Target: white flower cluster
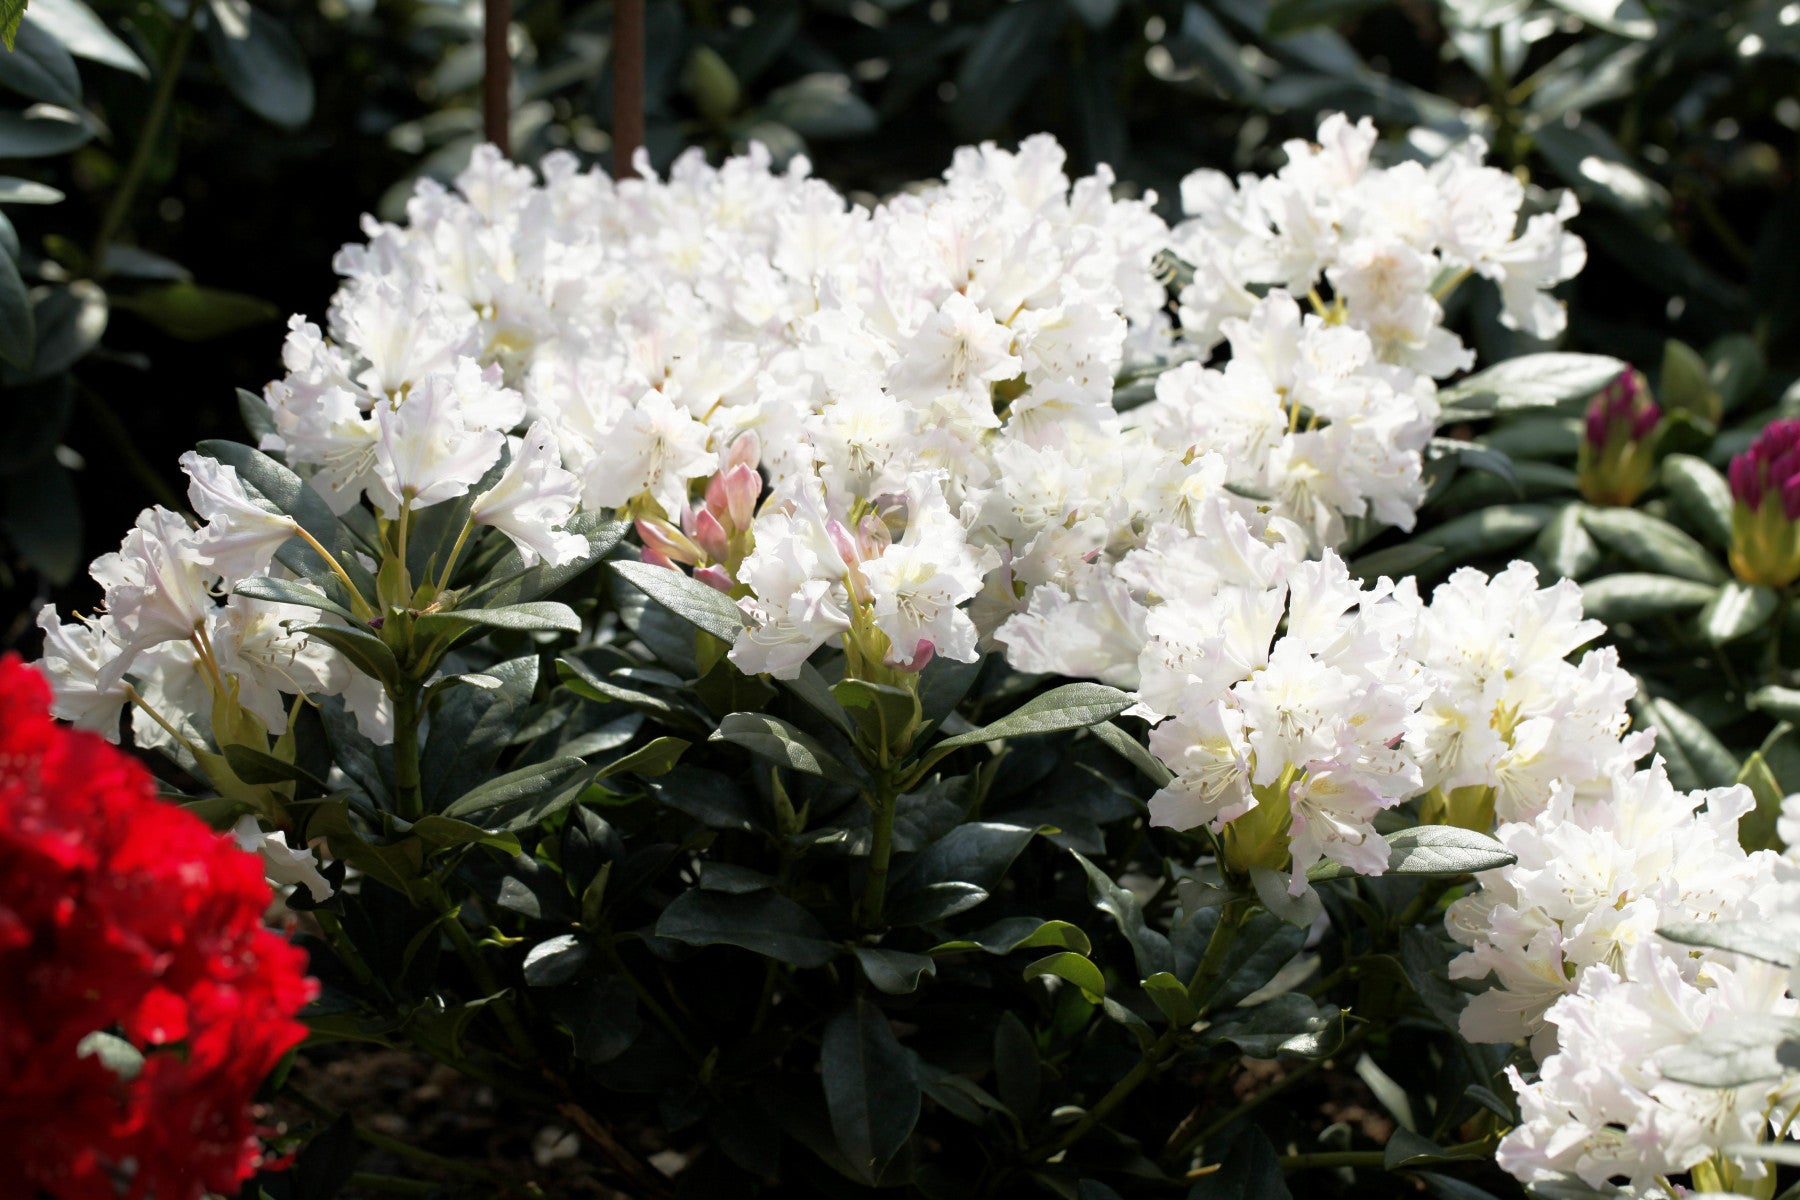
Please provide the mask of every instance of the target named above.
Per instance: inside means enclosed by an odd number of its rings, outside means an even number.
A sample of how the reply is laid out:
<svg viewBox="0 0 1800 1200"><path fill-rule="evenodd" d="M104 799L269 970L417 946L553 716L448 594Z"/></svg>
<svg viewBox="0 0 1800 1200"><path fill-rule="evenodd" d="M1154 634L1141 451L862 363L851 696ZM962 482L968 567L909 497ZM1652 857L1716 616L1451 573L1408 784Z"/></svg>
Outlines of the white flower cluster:
<svg viewBox="0 0 1800 1200"><path fill-rule="evenodd" d="M1616 770L1600 795L1558 786L1544 810L1501 826L1497 836L1519 861L1480 877L1481 890L1454 903L1447 917L1450 930L1470 949L1452 963L1452 976L1495 981L1464 1010L1461 1032L1476 1043L1528 1040L1541 1067L1530 1081L1509 1068L1524 1120L1499 1145L1499 1164L1529 1185L1576 1177L1592 1187L1621 1182L1632 1196L1675 1197L1668 1176L1692 1172L1697 1189L1761 1178L1766 1169L1749 1146L1784 1136L1800 1102L1800 1073L1789 1070L1734 1087L1704 1087L1664 1072L1697 1037L1799 1015L1785 970L1749 957L1661 938L1656 930L1678 925L1770 921L1784 904L1800 912L1800 874L1770 850L1747 854L1739 846L1738 824L1755 803L1744 787L1683 794L1672 788L1659 762L1647 771Z"/></svg>
<svg viewBox="0 0 1800 1200"><path fill-rule="evenodd" d="M1427 819L1485 827L1497 809L1507 817L1531 814L1558 785L1587 790L1648 750L1647 738L1624 735L1634 683L1610 649L1592 651L1576 665L1566 657L1602 628L1581 618L1579 591L1567 580L1540 590L1533 568L1519 562L1492 578L1465 567L1422 603L1410 581L1359 586L1329 551L1321 561L1289 565L1234 521L1235 540L1196 541L1209 563L1237 563L1237 578L1198 573L1143 554L1128 557L1125 571L1168 599L1148 612L1139 711L1155 721L1149 745L1176 776L1151 802L1153 822L1182 829L1205 824L1231 835L1230 823L1258 810L1270 836L1291 828L1292 891L1304 890L1306 870L1324 856L1364 874L1380 874L1388 854L1372 823L1377 812L1423 796Z"/></svg>
<svg viewBox="0 0 1800 1200"><path fill-rule="evenodd" d="M1590 656L1580 688L1563 656L1583 638L1540 631L1516 652L1568 678L1461 662L1455 614L1436 622L1408 586L1359 589L1329 549L1353 518L1410 526L1437 411L1433 376L1467 365L1431 292L1465 270L1497 279L1510 307L1547 326L1545 290L1579 266L1579 245L1550 213L1516 226L1522 192L1469 144L1434 165L1372 166L1373 126L1331 118L1276 176L1234 186L1203 172L1184 187L1191 219L1172 232L1145 199L1116 199L1110 172L1071 181L1054 139L960 150L942 181L864 210L808 176L803 160L776 174L760 147L715 169L690 153L669 174L614 181L553 155L538 176L483 149L451 189L422 184L402 226L367 222L367 242L337 256L344 280L324 327L293 319L262 442L325 499L373 560L401 556L415 514L455 500L513 540L524 563L571 561L586 544L565 527L575 512L617 509L635 517L645 559L681 569L735 597L747 620L731 658L744 671L790 677L823 644L841 646L855 672L874 680L997 647L1019 668L1143 687L1145 713L1174 716L1156 743L1193 794L1161 801L1168 819L1227 821L1259 790L1292 800L1296 877L1320 854L1373 870L1372 813L1426 790L1496 788L1510 814L1547 779L1617 747L1615 666ZM223 465L187 459L201 529L159 509L95 572L107 593L102 616L64 625L44 614L61 712L104 728L132 684L140 743L204 742L216 700L233 697L278 732L287 696L338 694L374 734L389 717L382 691L300 624L340 619L231 593L246 577L288 574L271 556L300 530ZM1114 406L1117 380L1161 372L1154 400L1133 410ZM1176 306L1164 282L1169 248L1197 265ZM1229 304L1207 306L1201 293L1229 275ZM1231 343L1222 367L1178 360L1212 355L1221 334Z"/></svg>

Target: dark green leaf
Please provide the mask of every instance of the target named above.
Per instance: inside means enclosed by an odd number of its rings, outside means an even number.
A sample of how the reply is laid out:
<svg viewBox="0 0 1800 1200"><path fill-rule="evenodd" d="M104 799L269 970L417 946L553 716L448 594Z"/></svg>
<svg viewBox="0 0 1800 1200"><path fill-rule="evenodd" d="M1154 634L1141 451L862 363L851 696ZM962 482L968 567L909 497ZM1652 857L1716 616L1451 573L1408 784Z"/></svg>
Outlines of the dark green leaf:
<svg viewBox="0 0 1800 1200"><path fill-rule="evenodd" d="M1150 928L1144 916L1141 903L1134 894L1113 880L1079 852L1071 851L1086 875L1088 898L1092 904L1110 917L1131 946L1140 977L1171 971L1174 964L1173 955L1166 936Z"/></svg>
<svg viewBox="0 0 1800 1200"><path fill-rule="evenodd" d="M5 478L4 509L0 513L0 528L23 559L43 577L59 587L73 580L82 560L81 502L69 471L53 457L47 457Z"/></svg>
<svg viewBox="0 0 1800 1200"><path fill-rule="evenodd" d="M1343 1014L1335 1005L1319 1004L1301 992L1286 992L1252 1008L1234 1010L1219 1017L1205 1032L1206 1040L1230 1042L1250 1057L1267 1059L1286 1054L1315 1059L1324 1057L1336 1050L1343 1040Z"/></svg>
<svg viewBox="0 0 1800 1200"><path fill-rule="evenodd" d="M1078 927L1063 921L1043 921L1034 917L1013 917L1002 919L976 933L932 947L931 953L936 954L979 949L991 954L1003 955L1018 949L1054 946L1086 954L1091 951L1091 944L1086 934Z"/></svg>
<svg viewBox="0 0 1800 1200"><path fill-rule="evenodd" d="M30 21L52 36L76 57L110 66L149 79L150 71L137 54L118 38L82 0L29 0Z"/></svg>
<svg viewBox="0 0 1800 1200"><path fill-rule="evenodd" d="M936 961L929 956L894 950L856 946L853 951L865 975L878 990L888 994L899 995L916 991L923 977L936 975Z"/></svg>
<svg viewBox="0 0 1800 1200"><path fill-rule="evenodd" d="M854 770L841 763L811 736L779 718L760 713L731 713L722 720L710 740L731 742L743 746L759 756L791 769L826 778L843 781L860 777L860 769Z"/></svg>
<svg viewBox="0 0 1800 1200"><path fill-rule="evenodd" d="M819 922L809 912L789 898L768 890L739 894L694 890L680 894L662 913L656 924L656 935L695 946L731 945L802 967L821 967L834 958L836 951Z"/></svg>
<svg viewBox="0 0 1800 1200"><path fill-rule="evenodd" d="M358 670L391 688L401 686L402 671L390 648L377 636L362 628L325 625L300 626L295 632L304 633L331 646L345 656Z"/></svg>
<svg viewBox="0 0 1800 1200"><path fill-rule="evenodd" d="M743 615L728 596L678 570L639 562L619 561L612 564L614 570L657 603L694 626L728 643L734 642L743 627Z"/></svg>
<svg viewBox="0 0 1800 1200"><path fill-rule="evenodd" d="M913 1132L921 1109L921 1090L912 1056L899 1044L881 1007L859 997L827 1023L821 1046L821 1070L832 1129L845 1158L866 1183L874 1184Z"/></svg>
<svg viewBox="0 0 1800 1200"><path fill-rule="evenodd" d="M877 113L854 91L849 76L836 73L813 73L771 92L763 109L764 116L792 129L803 137L817 141L855 137L873 132L879 124Z"/></svg>
<svg viewBox="0 0 1800 1200"><path fill-rule="evenodd" d="M1732 502L1729 485L1723 476L1705 460L1686 454L1671 454L1661 464L1661 478L1679 512L1691 522L1714 548L1724 550L1730 547Z"/></svg>
<svg viewBox="0 0 1800 1200"><path fill-rule="evenodd" d="M526 632L547 631L579 633L581 629L581 620L567 605L549 601L533 601L493 607L458 609L454 611L427 613L416 618L415 629L419 637L454 636L476 627Z"/></svg>
<svg viewBox="0 0 1800 1200"><path fill-rule="evenodd" d="M933 923L964 912L978 905L988 897L989 891L969 882L947 881L928 885L895 897L887 906L886 917L889 924L903 926Z"/></svg>
<svg viewBox="0 0 1800 1200"><path fill-rule="evenodd" d="M1322 904L1316 892L1309 888L1296 897L1288 892L1289 877L1287 873L1266 867L1251 867L1251 881L1258 899L1267 911L1287 923L1302 929L1309 929L1323 912Z"/></svg>
<svg viewBox="0 0 1800 1200"><path fill-rule="evenodd" d="M114 307L133 313L171 336L184 341L206 341L256 325L276 321L282 313L276 306L257 297L178 281L164 287L126 295L115 295L112 300Z"/></svg>
<svg viewBox="0 0 1800 1200"><path fill-rule="evenodd" d="M934 754L953 749L1008 738L1021 737L1087 727L1117 716L1136 701L1130 694L1102 684L1079 682L1057 687L1026 703L1007 716L986 726L939 742L933 748Z"/></svg>
<svg viewBox="0 0 1800 1200"><path fill-rule="evenodd" d="M1774 615L1778 605L1778 597L1771 588L1745 584L1735 580L1727 580L1699 615L1699 627L1704 637L1714 645L1722 645L1748 635L1764 627Z"/></svg>
<svg viewBox="0 0 1800 1200"><path fill-rule="evenodd" d="M1610 624L1636 621L1698 609L1711 602L1718 590L1715 586L1665 575L1625 573L1607 576L1581 584L1583 607L1586 615Z"/></svg>
<svg viewBox="0 0 1800 1200"><path fill-rule="evenodd" d="M1252 1124L1247 1126L1232 1140L1219 1171L1201 1177L1187 1196L1187 1200L1292 1200L1292 1195L1284 1180L1278 1156L1263 1133Z"/></svg>
<svg viewBox="0 0 1800 1200"><path fill-rule="evenodd" d="M535 654L497 663L485 672L497 682L494 688L465 687L450 692L434 711L421 757L423 791L428 809L435 810L478 785L491 771L506 746L511 742L529 707L537 682L539 663Z"/></svg>
<svg viewBox="0 0 1800 1200"><path fill-rule="evenodd" d="M1551 352L1519 356L1499 363L1440 390L1439 397L1447 420L1551 406L1570 400L1585 399L1600 390L1626 367L1622 360L1602 355Z"/></svg>
<svg viewBox="0 0 1800 1200"><path fill-rule="evenodd" d="M1636 565L1659 574L1683 578L1703 583L1716 584L1728 578L1727 572L1696 540L1675 526L1638 510L1612 507L1588 507L1583 512L1583 523L1598 542Z"/></svg>
<svg viewBox="0 0 1800 1200"><path fill-rule="evenodd" d="M352 612L328 597L317 587L295 580L286 580L269 577L257 577L237 582L231 589L234 594L277 603L308 607L335 614L349 621L357 620Z"/></svg>
<svg viewBox="0 0 1800 1200"><path fill-rule="evenodd" d="M1509 865L1517 859L1489 835L1453 826L1423 825L1397 831L1387 837L1390 855L1387 873L1398 875L1426 875L1455 876L1495 869ZM1307 872L1308 879L1315 881L1344 877L1355 872L1329 860L1321 860Z"/></svg>
<svg viewBox="0 0 1800 1200"><path fill-rule="evenodd" d="M208 0L209 19L204 32L214 62L231 93L254 113L275 124L292 129L305 123L313 113L314 87L302 52L281 24L242 0Z"/></svg>
<svg viewBox="0 0 1800 1200"><path fill-rule="evenodd" d="M511 549L463 599L467 602L480 598L489 606L501 606L537 599L549 594L587 570L619 543L630 528L630 522L614 519L606 512L583 512L575 515L564 527L565 531L579 534L589 540L588 554L557 566L542 562L529 568L524 567L517 548Z"/></svg>
<svg viewBox="0 0 1800 1200"><path fill-rule="evenodd" d="M579 981L553 993L549 1000L549 1008L568 1030L574 1042L575 1056L584 1063L595 1066L611 1062L630 1048L641 1028L636 995L624 980L616 976L604 976Z"/></svg>
<svg viewBox="0 0 1800 1200"><path fill-rule="evenodd" d="M506 832L532 827L573 802L591 779L591 769L580 759L564 757L530 765L496 777L468 792L443 810L443 815L467 821L490 831Z"/></svg>
<svg viewBox="0 0 1800 1200"><path fill-rule="evenodd" d="M0 55L0 87L8 88L30 99L73 110L81 109L83 101L81 83L73 58L62 44L35 22L24 22L8 52ZM4 9L0 7L0 26L7 23Z"/></svg>
<svg viewBox="0 0 1800 1200"><path fill-rule="evenodd" d="M527 952L523 965L523 976L527 985L534 987L549 987L566 983L575 978L591 957L591 948L574 934L562 934L539 943Z"/></svg>
<svg viewBox="0 0 1800 1200"><path fill-rule="evenodd" d="M1729 786L1735 782L1742 765L1736 758L1703 723L1672 701L1662 698L1651 698L1633 706L1642 721L1647 721L1659 730L1657 748L1667 759L1668 772L1678 791Z"/></svg>

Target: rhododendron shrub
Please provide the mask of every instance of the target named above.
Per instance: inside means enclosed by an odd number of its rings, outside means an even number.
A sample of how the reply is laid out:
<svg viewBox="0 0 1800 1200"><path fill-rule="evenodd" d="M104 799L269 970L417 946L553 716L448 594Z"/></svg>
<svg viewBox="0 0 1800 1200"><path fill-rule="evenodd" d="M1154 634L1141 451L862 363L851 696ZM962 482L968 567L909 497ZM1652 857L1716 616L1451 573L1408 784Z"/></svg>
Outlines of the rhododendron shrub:
<svg viewBox="0 0 1800 1200"><path fill-rule="evenodd" d="M46 1194L61 1200L108 1200L120 1196L192 1200L208 1193L231 1193L265 1161L254 1098L277 1063L307 1034L295 1015L315 994L303 951L262 925L271 896L259 861L195 816L159 799L143 765L92 734L60 727L49 715L50 689L39 674L11 656L0 661L0 979L0 1175L8 1195Z"/></svg>
<svg viewBox="0 0 1800 1200"><path fill-rule="evenodd" d="M1678 565L1722 609L1724 571L1678 538L1631 535L1669 419L1619 359L1550 351L1479 364L1449 314L1470 288L1523 338L1564 332L1556 293L1584 264L1573 199L1530 190L1469 138L1422 161L1389 152L1370 123L1331 116L1269 177L1190 176L1173 225L1104 172L1072 180L1052 139L960 150L942 179L866 208L762 152L615 181L554 155L535 173L482 149L452 187L421 184L401 225L369 221L323 324L292 320L281 377L242 403L255 445L210 441L183 459L193 517L155 507L91 571L104 602L85 616L39 615L58 716L158 755L170 789L253 849L305 923L325 991L307 1015L314 1036L427 1052L578 1137L597 1169L628 1194L1013 1196L1286 1195L1282 1171L1395 1170L1445 1194L1531 1186L1758 1189L1790 1132L1784 1082L1715 1096L1670 1062L1739 1017L1790 1018L1781 974L1658 931L1751 925L1781 910L1774 796L1755 774L1697 782L1696 722L1645 689L1555 552L1492 559L1537 532L1530 515L1482 504L1444 524L1436 506L1527 481L1484 436L1521 414L1590 433L1578 470L1533 476L1593 497L1592 541ZM1370 1087L1405 1129L1354 1136L1298 1102L1313 1076ZM1762 564L1787 518L1740 487L1735 558ZM1758 444L1754 492L1779 499L1781 450ZM1654 992L1671 1006L1622 1033L1616 1013Z"/></svg>

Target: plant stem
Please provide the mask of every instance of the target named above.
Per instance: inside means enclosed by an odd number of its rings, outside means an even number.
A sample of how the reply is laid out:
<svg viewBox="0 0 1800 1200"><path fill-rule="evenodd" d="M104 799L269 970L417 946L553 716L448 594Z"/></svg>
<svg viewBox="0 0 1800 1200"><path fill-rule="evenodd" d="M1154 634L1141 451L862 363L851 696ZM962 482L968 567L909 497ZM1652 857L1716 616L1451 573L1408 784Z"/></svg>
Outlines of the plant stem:
<svg viewBox="0 0 1800 1200"><path fill-rule="evenodd" d="M1139 1062L1072 1126L1050 1145L1028 1155L1028 1161L1041 1162L1052 1158L1082 1139L1109 1116L1141 1085L1160 1071L1164 1060L1180 1043L1186 1030L1179 1026L1171 1026L1144 1053ZM1188 985L1188 996L1196 999L1216 976L1232 945L1250 907L1246 900L1232 900L1226 904L1213 931L1202 959Z"/></svg>
<svg viewBox="0 0 1800 1200"><path fill-rule="evenodd" d="M1201 1113L1198 1107L1173 1133L1165 1146L1164 1161L1179 1159L1197 1145L1205 1144L1235 1122L1314 1074L1325 1066L1331 1058L1310 1061L1296 1068L1274 1084L1241 1103L1225 1114L1202 1127L1198 1127ZM1366 1036L1366 1027L1360 1027L1349 1035L1331 1057L1340 1055L1361 1041Z"/></svg>
<svg viewBox="0 0 1800 1200"><path fill-rule="evenodd" d="M369 991L385 993L386 989L378 980L350 938L335 914L323 909L315 909L313 915L331 949L360 985Z"/></svg>
<svg viewBox="0 0 1800 1200"><path fill-rule="evenodd" d="M424 814L420 770L419 726L420 722L420 688L410 680L402 680L402 686L391 697L395 710L395 735L393 743L397 800L401 816L409 821L418 821Z"/></svg>
<svg viewBox="0 0 1800 1200"><path fill-rule="evenodd" d="M430 894L446 918L445 924L454 947L485 997L492 997L490 1003L515 1050L528 1062L536 1062L537 1051L510 1001L501 994L503 989L467 928L460 919L460 913L436 883L430 885Z"/></svg>
<svg viewBox="0 0 1800 1200"><path fill-rule="evenodd" d="M296 521L294 525L294 532L318 554L344 585L348 593L354 613L366 621L375 615L337 558L308 531Z"/></svg>
<svg viewBox="0 0 1800 1200"><path fill-rule="evenodd" d="M704 1062L704 1057L687 1037L668 1011L632 972L612 943L608 942L605 947L605 953L619 975L633 991L639 1001L651 1014L695 1064Z"/></svg>
<svg viewBox="0 0 1800 1200"><path fill-rule="evenodd" d="M873 837L861 908L863 925L867 928L878 927L882 921L886 887L890 868L896 812L894 787L890 776L884 771L879 780L873 802Z"/></svg>
<svg viewBox="0 0 1800 1200"><path fill-rule="evenodd" d="M1354 1167L1382 1168L1385 1162L1385 1152L1381 1150L1321 1152L1284 1156L1278 1160L1283 1171L1291 1171L1316 1168ZM1492 1149L1494 1142L1490 1137L1445 1148L1445 1156L1472 1158L1477 1155L1486 1154Z"/></svg>
<svg viewBox="0 0 1800 1200"><path fill-rule="evenodd" d="M357 1139L370 1147L403 1157L444 1172L492 1182L500 1182L499 1178L488 1170L477 1165L445 1157L408 1142L382 1134L359 1125L352 1120L352 1129ZM304 1107L328 1123L338 1120L343 1114L290 1083L283 1089Z"/></svg>
<svg viewBox="0 0 1800 1200"><path fill-rule="evenodd" d="M104 274L106 251L121 229L149 166L172 102L174 90L191 44L199 5L196 0L191 0L167 47L161 63L157 85L124 175L104 214L89 255L89 270L96 277Z"/></svg>
<svg viewBox="0 0 1800 1200"><path fill-rule="evenodd" d="M352 1172L349 1182L354 1186L370 1191L396 1195L425 1196L436 1195L441 1189L440 1185L430 1182L406 1179L398 1177L367 1172Z"/></svg>

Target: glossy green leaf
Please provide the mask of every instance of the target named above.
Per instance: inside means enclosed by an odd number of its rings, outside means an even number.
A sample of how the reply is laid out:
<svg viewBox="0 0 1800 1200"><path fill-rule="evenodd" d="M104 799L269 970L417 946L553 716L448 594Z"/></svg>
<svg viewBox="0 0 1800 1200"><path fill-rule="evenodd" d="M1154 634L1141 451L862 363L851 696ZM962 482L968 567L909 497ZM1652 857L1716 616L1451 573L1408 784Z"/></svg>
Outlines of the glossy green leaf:
<svg viewBox="0 0 1800 1200"><path fill-rule="evenodd" d="M1507 359L1442 389L1438 395L1447 419L1495 414L1556 405L1566 401L1585 399L1600 390L1626 367L1622 361L1611 356L1560 352L1548 352Z"/></svg>
<svg viewBox="0 0 1800 1200"><path fill-rule="evenodd" d="M285 27L244 0L207 0L208 17L203 32L214 62L231 93L251 111L274 124L291 129L307 123L314 107L314 86L303 54Z"/></svg>
<svg viewBox="0 0 1800 1200"><path fill-rule="evenodd" d="M81 108L83 100L81 81L73 58L64 46L33 20L21 25L7 53L0 54L0 88L9 89L27 98L72 110ZM9 23L4 6L0 4L0 28Z"/></svg>
<svg viewBox="0 0 1800 1200"><path fill-rule="evenodd" d="M1091 943L1085 932L1070 923L1058 920L1044 921L1034 917L1013 917L1002 919L980 931L962 938L942 943L932 948L932 955L979 949L993 955L1003 955L1023 948L1054 947L1068 949L1085 955L1091 953Z"/></svg>
<svg viewBox="0 0 1800 1200"><path fill-rule="evenodd" d="M1422 825L1400 830L1388 836L1389 852L1388 874L1403 875L1457 876L1495 869L1509 865L1517 859L1498 842L1486 834L1454 826ZM1344 877L1355 872L1329 860L1322 860L1307 871L1307 879L1315 881Z"/></svg>
<svg viewBox="0 0 1800 1200"><path fill-rule="evenodd" d="M442 810L443 815L465 821L491 831L508 832L536 825L576 800L591 778L591 769L580 759L564 757L529 765L493 778L465 794Z"/></svg>
<svg viewBox="0 0 1800 1200"><path fill-rule="evenodd" d="M1023 977L1028 980L1044 976L1056 976L1074 984L1094 1003L1098 1004L1105 995L1106 989L1105 981L1098 967L1089 959L1072 951L1060 951L1038 959L1024 968Z"/></svg>
<svg viewBox="0 0 1800 1200"><path fill-rule="evenodd" d="M1638 510L1612 507L1589 507L1583 511L1583 523L1598 542L1635 565L1655 573L1711 584L1720 583L1728 577L1726 570L1698 541L1672 524Z"/></svg>
<svg viewBox="0 0 1800 1200"><path fill-rule="evenodd" d="M894 995L908 994L917 990L923 978L937 975L937 962L930 956L889 949L866 947L855 947L853 952L870 983L883 993Z"/></svg>
<svg viewBox="0 0 1800 1200"><path fill-rule="evenodd" d="M493 607L456 609L451 611L425 613L415 620L415 634L420 637L455 636L476 627L524 632L581 632L581 620L568 605L549 601L532 601Z"/></svg>
<svg viewBox="0 0 1800 1200"><path fill-rule="evenodd" d="M806 909L784 895L766 890L742 894L694 890L680 894L664 909L655 926L657 936L696 946L730 945L801 967L821 967L837 955L821 924Z"/></svg>
<svg viewBox="0 0 1800 1200"><path fill-rule="evenodd" d="M1719 592L1716 586L1664 575L1624 573L1592 580L1582 584L1583 607L1586 615L1609 624L1637 621L1687 612L1708 605Z"/></svg>
<svg viewBox="0 0 1800 1200"><path fill-rule="evenodd" d="M140 317L165 333L184 341L204 341L280 319L281 311L275 305L254 296L177 281L160 288L112 297L114 306Z"/></svg>
<svg viewBox="0 0 1800 1200"><path fill-rule="evenodd" d="M729 643L734 641L743 628L743 615L728 596L678 570L640 562L620 561L612 564L614 570L657 603L689 623Z"/></svg>
<svg viewBox="0 0 1800 1200"><path fill-rule="evenodd" d="M866 1183L873 1184L910 1137L919 1118L922 1094L912 1056L900 1045L882 1008L860 997L828 1021L822 1038L820 1065L831 1128L845 1159Z"/></svg>
<svg viewBox="0 0 1800 1200"><path fill-rule="evenodd" d="M80 0L29 0L29 20L53 37L76 57L103 64L148 79L151 73L140 57L107 27L91 8Z"/></svg>
<svg viewBox="0 0 1800 1200"><path fill-rule="evenodd" d="M1775 614L1779 601L1775 592L1770 588L1745 584L1734 579L1725 582L1699 615L1698 624L1703 636L1714 645L1722 645L1746 636L1766 626Z"/></svg>
<svg viewBox="0 0 1800 1200"><path fill-rule="evenodd" d="M1731 516L1733 504L1728 483L1722 474L1703 459L1687 454L1670 454L1661 464L1661 478L1678 512L1717 550L1727 550L1731 543Z"/></svg>
<svg viewBox="0 0 1800 1200"><path fill-rule="evenodd" d="M933 747L934 753L1003 739L1035 735L1087 727L1119 715L1136 701L1129 693L1098 683L1070 683L1050 690L1023 705L1007 716L984 727L941 741Z"/></svg>
<svg viewBox="0 0 1800 1200"><path fill-rule="evenodd" d="M812 736L783 720L763 713L733 713L725 716L709 740L731 742L742 746L759 756L791 769L826 778L847 781L861 776L860 770L853 771L833 756Z"/></svg>

